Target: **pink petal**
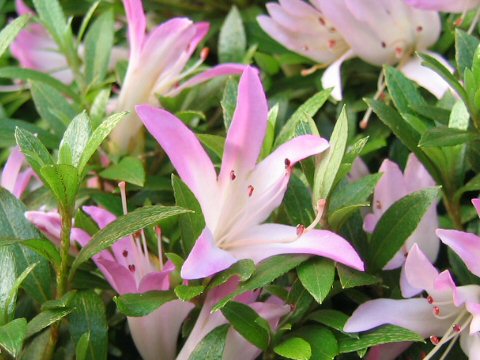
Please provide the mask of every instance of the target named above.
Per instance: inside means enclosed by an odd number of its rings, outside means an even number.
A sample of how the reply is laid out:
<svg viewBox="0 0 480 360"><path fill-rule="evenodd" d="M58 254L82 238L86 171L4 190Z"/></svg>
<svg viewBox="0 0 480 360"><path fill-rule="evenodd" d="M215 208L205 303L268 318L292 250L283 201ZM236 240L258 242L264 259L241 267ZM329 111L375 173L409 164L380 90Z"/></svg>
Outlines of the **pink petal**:
<svg viewBox="0 0 480 360"><path fill-rule="evenodd" d="M15 186L22 166L25 160L25 158L23 154L18 146L15 146L12 150L9 156L1 174L1 178L0 185L4 188L8 190L12 193L14 192Z"/></svg>
<svg viewBox="0 0 480 360"><path fill-rule="evenodd" d="M407 258L405 262L405 272L406 278L410 285L415 288L423 290L428 290L433 288L435 280L439 274L438 272L428 259L419 248L415 243L409 251Z"/></svg>
<svg viewBox="0 0 480 360"><path fill-rule="evenodd" d="M353 58L355 54L353 50L349 50L346 52L329 66L324 72L321 79L322 83L322 87L325 89L329 88L333 88L332 97L337 100L342 100L342 91L341 68L342 64L347 60Z"/></svg>
<svg viewBox="0 0 480 360"><path fill-rule="evenodd" d="M404 298L409 298L417 295L422 292L422 291L423 290L413 286L409 283L406 275L405 266L402 266L400 276L400 285L401 293Z"/></svg>
<svg viewBox="0 0 480 360"><path fill-rule="evenodd" d="M165 304L147 316L141 317L129 317L128 320L129 327L136 346L144 360L157 360L161 355L161 359L170 360L175 359L178 337L182 324L194 306L192 303L184 302L179 300L175 300Z"/></svg>
<svg viewBox="0 0 480 360"><path fill-rule="evenodd" d="M240 80L236 108L233 119L227 134L221 169L219 176L219 181L230 181L230 174L232 170L239 176L244 177L253 169L256 163L262 147L267 124L268 112L268 107L265 95L259 76L258 71L252 68L248 67L244 72Z"/></svg>
<svg viewBox="0 0 480 360"><path fill-rule="evenodd" d="M18 15L27 15L25 14L35 15L35 13L27 6L23 0L17 0L15 1L16 9Z"/></svg>
<svg viewBox="0 0 480 360"><path fill-rule="evenodd" d="M435 181L433 179L423 165L412 152L408 158L404 173L405 182L409 193L421 190L428 187L432 187L436 185Z"/></svg>
<svg viewBox="0 0 480 360"><path fill-rule="evenodd" d="M471 303L467 303L466 305L466 309L473 315L473 318L470 324L470 334L472 334L476 333L480 331L480 304L475 302Z"/></svg>
<svg viewBox="0 0 480 360"><path fill-rule="evenodd" d="M25 217L33 224L48 238L53 242L58 245L60 244L61 228L61 218L58 212L54 211L49 212L39 211L25 211Z"/></svg>
<svg viewBox="0 0 480 360"><path fill-rule="evenodd" d="M396 343L391 343L379 345L372 347L369 351L366 360L395 360L412 345L412 342L398 342Z"/></svg>
<svg viewBox="0 0 480 360"><path fill-rule="evenodd" d="M155 290L168 290L170 286L170 278L171 271L163 271L159 272L152 272L147 274L143 276L138 287L138 293L142 293Z"/></svg>
<svg viewBox="0 0 480 360"><path fill-rule="evenodd" d="M365 269L362 261L352 246L344 239L338 235L332 232L324 230L311 230L298 237L296 228L291 226L276 224L263 224L252 227L238 237L237 241L227 242L224 246L238 259L251 259L257 263L272 256L282 254L309 254L326 257L361 271Z"/></svg>
<svg viewBox="0 0 480 360"><path fill-rule="evenodd" d="M444 12L449 12L460 13L474 8L480 4L480 1L476 0L454 0L456 1L448 0L405 0L405 2L412 6L420 9L441 11Z"/></svg>
<svg viewBox="0 0 480 360"><path fill-rule="evenodd" d="M368 301L356 309L344 327L344 331L349 332L359 332L369 330L381 325L390 324L400 326L411 330L420 334L424 337L428 337L432 335L439 336L444 334L451 324L451 320L447 319L441 320L436 318L433 313L431 305L423 298L415 298L413 299L400 300L386 299L379 299Z"/></svg>
<svg viewBox="0 0 480 360"><path fill-rule="evenodd" d="M404 63L400 69L404 75L432 93L438 99L442 98L445 93L449 89L449 85L439 75L429 68L421 65L422 60L418 56L414 56L408 61ZM441 63L448 66L446 67L451 70L452 68L442 57ZM441 57L431 52L425 52L439 60Z"/></svg>
<svg viewBox="0 0 480 360"><path fill-rule="evenodd" d="M27 188L32 178L36 176L35 172L30 168L29 168L19 174L18 178L13 191L13 195L18 198L20 198Z"/></svg>
<svg viewBox="0 0 480 360"><path fill-rule="evenodd" d="M480 216L480 199L471 199L472 203L474 206L476 210L478 215Z"/></svg>
<svg viewBox="0 0 480 360"><path fill-rule="evenodd" d="M475 275L480 276L480 237L470 233L453 230L438 229L436 233L443 243L449 246L464 262L469 270Z"/></svg>
<svg viewBox="0 0 480 360"><path fill-rule="evenodd" d="M165 94L164 96L173 97L177 95L187 88L189 88L219 76L235 75L239 75L243 73L247 66L239 64L229 64L227 63L218 65L199 74L191 78L173 89Z"/></svg>
<svg viewBox="0 0 480 360"><path fill-rule="evenodd" d="M129 293L137 293L137 287L135 277L133 273L127 268L119 264L115 261L108 260L100 256L96 256L94 260L96 264L112 287L114 289L121 295Z"/></svg>
<svg viewBox="0 0 480 360"><path fill-rule="evenodd" d="M357 157L354 161L352 165L352 168L348 176L349 180L353 181L357 181L370 174L370 172L366 164L362 159L361 157Z"/></svg>
<svg viewBox="0 0 480 360"><path fill-rule="evenodd" d="M238 260L227 252L217 247L214 240L213 235L209 229L205 228L192 249L181 270L181 277L187 280L198 279L210 276L228 268Z"/></svg>
<svg viewBox="0 0 480 360"><path fill-rule="evenodd" d="M216 213L216 209L211 209L212 206L216 206L212 202L217 196L216 174L212 162L200 144L194 133L189 130L181 121L171 114L166 111L147 105L136 106L137 113L145 125L147 129L159 143L167 154L182 180L184 181L199 201L204 215L208 224L212 222L211 215Z"/></svg>
<svg viewBox="0 0 480 360"><path fill-rule="evenodd" d="M477 334L473 334L471 335L465 332L460 336L460 344L463 351L468 358L468 359L473 360L478 360L478 357L480 353L480 338Z"/></svg>
<svg viewBox="0 0 480 360"><path fill-rule="evenodd" d="M129 42L131 51L131 55L135 58L139 56L143 43L146 29L146 19L143 8L142 1L140 0L124 0L124 5L127 17Z"/></svg>

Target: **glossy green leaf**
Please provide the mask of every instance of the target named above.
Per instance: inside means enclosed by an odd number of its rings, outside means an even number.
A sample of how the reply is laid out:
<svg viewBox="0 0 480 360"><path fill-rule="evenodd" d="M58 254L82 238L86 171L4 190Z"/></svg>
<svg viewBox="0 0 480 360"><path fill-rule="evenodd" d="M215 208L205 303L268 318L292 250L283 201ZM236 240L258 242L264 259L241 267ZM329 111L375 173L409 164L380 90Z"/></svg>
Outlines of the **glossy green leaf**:
<svg viewBox="0 0 480 360"><path fill-rule="evenodd" d="M224 123L225 129L229 130L228 129L233 119L233 117L236 107L238 92L238 88L239 80L233 77L229 77L226 82L221 102L220 102L223 112Z"/></svg>
<svg viewBox="0 0 480 360"><path fill-rule="evenodd" d="M297 337L293 337L286 340L280 344L274 347L274 352L279 355L283 357L288 359L301 360L308 360L311 358L312 352L310 344L305 340L301 338Z"/></svg>
<svg viewBox="0 0 480 360"><path fill-rule="evenodd" d="M223 353L225 348L227 335L229 329L229 325L225 324L217 327L207 334L195 348L191 354L188 360L223 360Z"/></svg>
<svg viewBox="0 0 480 360"><path fill-rule="evenodd" d="M236 6L233 6L225 19L220 31L218 44L219 58L220 63L227 63L231 62L242 63L246 50L247 45L245 31L241 15Z"/></svg>
<svg viewBox="0 0 480 360"><path fill-rule="evenodd" d="M378 277L365 272L361 272L343 265L341 264L337 264L337 271L342 289L346 289L361 286L371 285L379 283L382 280Z"/></svg>
<svg viewBox="0 0 480 360"><path fill-rule="evenodd" d="M457 65L457 69L462 77L465 68L471 69L475 52L480 42L475 36L468 34L457 27L455 30L455 57Z"/></svg>
<svg viewBox="0 0 480 360"><path fill-rule="evenodd" d="M66 19L62 9L58 0L33 0L34 5L36 11L43 23L54 38L56 42L60 45L64 44L67 25Z"/></svg>
<svg viewBox="0 0 480 360"><path fill-rule="evenodd" d="M37 174L41 175L41 168L48 165L53 165L53 161L48 151L38 138L28 131L21 128L16 128L15 135L16 141L25 157L27 161L33 169Z"/></svg>
<svg viewBox="0 0 480 360"><path fill-rule="evenodd" d="M284 203L286 214L290 221L290 223L295 225L300 224L307 226L312 223L312 222L315 217L314 211L312 205L312 197L310 189L307 186L306 181L302 180L298 174L299 173L294 172L291 177L287 191L284 198Z"/></svg>
<svg viewBox="0 0 480 360"><path fill-rule="evenodd" d="M15 303L9 303L9 297L11 292L14 287L16 278L16 270L15 261L12 250L8 247L2 247L0 250L0 267L2 270L2 275L0 278L0 325L4 325L9 321L13 319L15 306Z"/></svg>
<svg viewBox="0 0 480 360"><path fill-rule="evenodd" d="M90 344L90 332L86 332L81 336L77 342L75 350L76 360L87 360L88 351Z"/></svg>
<svg viewBox="0 0 480 360"><path fill-rule="evenodd" d="M315 257L297 267L297 273L302 284L314 298L320 305L327 296L332 288L335 275L335 266L332 261L322 258Z"/></svg>
<svg viewBox="0 0 480 360"><path fill-rule="evenodd" d="M295 332L295 336L303 339L307 341L311 347L311 355L310 360L331 360L335 359L338 354L338 345L337 340L334 334L328 329L320 326L314 325L306 326L301 328Z"/></svg>
<svg viewBox="0 0 480 360"><path fill-rule="evenodd" d="M464 144L470 142L479 138L478 134L472 131L446 127L436 127L429 130L425 133L422 136L419 143L419 146L424 147L430 147L434 146L438 147L447 146L452 146Z"/></svg>
<svg viewBox="0 0 480 360"><path fill-rule="evenodd" d="M197 136L200 141L207 149L211 151L220 159L222 158L224 149L225 142L225 138L221 136L209 134L197 134Z"/></svg>
<svg viewBox="0 0 480 360"><path fill-rule="evenodd" d="M63 164L70 165L77 167L90 137L91 133L91 129L90 120L85 111L78 115L71 121L64 134L59 147L58 164Z"/></svg>
<svg viewBox="0 0 480 360"><path fill-rule="evenodd" d="M62 164L50 165L43 166L40 170L40 174L45 183L50 189L58 202L60 207L67 209L72 209L74 205L75 199L78 191L79 185L78 173L76 168L70 165Z"/></svg>
<svg viewBox="0 0 480 360"><path fill-rule="evenodd" d="M48 310L40 312L40 313L30 320L27 326L26 336L27 338L39 332L68 315L73 309L58 308L56 309Z"/></svg>
<svg viewBox="0 0 480 360"><path fill-rule="evenodd" d="M146 316L157 309L164 304L173 300L177 299L177 297L173 291L151 291L143 293L126 294L115 297L114 300L119 311L127 316L137 317Z"/></svg>
<svg viewBox="0 0 480 360"><path fill-rule="evenodd" d="M119 181L123 181L139 186L143 187L145 180L145 171L144 166L141 160L135 157L128 156L123 158L122 158L118 164L114 164L102 171L99 175L104 178L107 179Z"/></svg>
<svg viewBox="0 0 480 360"><path fill-rule="evenodd" d="M390 66L385 66L384 69L386 82L389 93L393 100L397 109L398 109L401 114L412 112L410 106L420 106L427 104L421 95L415 83L409 79L401 72L395 68Z"/></svg>
<svg viewBox="0 0 480 360"><path fill-rule="evenodd" d="M332 328L342 333L345 325L349 318L349 316L339 311L330 309L321 309L311 313L308 317L308 319L319 323ZM358 338L357 334L351 334L352 337Z"/></svg>
<svg viewBox="0 0 480 360"><path fill-rule="evenodd" d="M203 293L206 287L202 285L192 286L183 285L179 285L175 287L174 292L179 299L183 301L189 301Z"/></svg>
<svg viewBox="0 0 480 360"><path fill-rule="evenodd" d="M245 281L249 279L255 271L255 265L253 261L249 259L242 259L232 265L232 266L216 275L208 285L208 289L213 289L211 288L217 287L225 283L234 276L238 277L241 281Z"/></svg>
<svg viewBox="0 0 480 360"><path fill-rule="evenodd" d="M27 322L24 318L20 318L12 321L0 327L0 346L6 350L9 354L15 358L20 353L25 337L27 326Z"/></svg>

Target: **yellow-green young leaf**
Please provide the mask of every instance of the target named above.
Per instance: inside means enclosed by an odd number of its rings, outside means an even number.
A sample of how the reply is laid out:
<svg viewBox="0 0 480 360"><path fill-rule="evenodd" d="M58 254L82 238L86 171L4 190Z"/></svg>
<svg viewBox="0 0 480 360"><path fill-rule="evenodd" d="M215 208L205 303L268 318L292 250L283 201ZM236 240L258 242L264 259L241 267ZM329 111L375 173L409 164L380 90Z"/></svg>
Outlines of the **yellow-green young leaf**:
<svg viewBox="0 0 480 360"><path fill-rule="evenodd" d="M71 275L77 269L79 265L91 258L94 255L107 248L120 239L126 236L136 232L148 226L153 225L164 219L182 214L189 211L178 207L169 207L158 205L154 206L145 206L125 215L121 216L115 221L99 231L94 235L88 245L83 248L77 256L72 265Z"/></svg>
<svg viewBox="0 0 480 360"><path fill-rule="evenodd" d="M143 186L145 181L145 172L143 164L141 160L135 157L131 157L127 156L120 160L119 164L114 164L102 171L99 175L104 178L107 179L119 181L123 181L139 186Z"/></svg>
<svg viewBox="0 0 480 360"><path fill-rule="evenodd" d="M175 287L174 292L178 298L182 300L183 301L189 301L203 293L205 289L205 286L201 285L193 286L182 285L182 284Z"/></svg>
<svg viewBox="0 0 480 360"><path fill-rule="evenodd" d="M262 350L266 350L269 344L270 338L270 329L268 323L257 314L257 312L247 305L233 301L228 303L221 309L222 313L227 319L235 330L247 340L254 345Z"/></svg>
<svg viewBox="0 0 480 360"><path fill-rule="evenodd" d="M317 302L321 304L332 288L335 275L335 264L330 260L315 257L297 267L297 273L302 284L305 288L314 298Z"/></svg>
<svg viewBox="0 0 480 360"><path fill-rule="evenodd" d="M70 165L77 167L83 154L91 134L91 129L90 120L85 111L73 118L65 132L59 147L58 164L63 164Z"/></svg>
<svg viewBox="0 0 480 360"><path fill-rule="evenodd" d="M88 358L87 359L88 350L90 342L90 332L85 332L79 339L76 345L76 349L75 352L76 356L76 360L87 360Z"/></svg>
<svg viewBox="0 0 480 360"><path fill-rule="evenodd" d="M415 230L427 211L436 200L439 192L439 187L427 188L410 194L402 198L389 207L380 219L377 224L370 240L369 269L373 271L383 268L402 246L408 238Z"/></svg>
<svg viewBox="0 0 480 360"><path fill-rule="evenodd" d="M244 57L247 45L245 31L240 13L234 5L230 11L225 20L220 31L218 47L219 55L219 59L221 63L225 63L234 62L241 63Z"/></svg>
<svg viewBox="0 0 480 360"><path fill-rule="evenodd" d="M0 33L0 58L4 54L5 50L6 50L29 20L31 16L29 15L24 15L17 18L11 22L5 27L3 29Z"/></svg>
<svg viewBox="0 0 480 360"><path fill-rule="evenodd" d="M457 69L460 75L463 76L463 73L466 68L471 69L475 52L480 42L475 36L470 35L458 28L455 28L455 48L456 52L455 56L457 65Z"/></svg>
<svg viewBox="0 0 480 360"><path fill-rule="evenodd" d="M335 359L338 354L338 345L336 337L333 332L326 328L316 325L312 325L310 326L304 326L294 333L295 336L303 339L308 342L311 347L311 355L310 360L331 360Z"/></svg>
<svg viewBox="0 0 480 360"><path fill-rule="evenodd" d="M299 360L310 360L312 353L310 344L305 340L301 338L297 337L292 337L283 342L275 347L274 350L275 353L283 357L288 359Z"/></svg>
<svg viewBox="0 0 480 360"><path fill-rule="evenodd" d="M40 174L45 183L52 192L58 202L60 207L67 209L73 209L75 200L79 186L79 181L77 169L71 165L61 164L56 165L49 165L45 166L40 169Z"/></svg>
<svg viewBox="0 0 480 360"><path fill-rule="evenodd" d="M196 347L190 356L188 360L223 360L223 354L225 347L227 334L229 329L229 325L225 324L217 327L205 336L202 340Z"/></svg>
<svg viewBox="0 0 480 360"><path fill-rule="evenodd" d="M7 324L0 327L0 346L6 350L9 354L15 358L17 358L17 356L20 352L24 341L27 327L27 322L25 318L20 318L12 321Z"/></svg>
<svg viewBox="0 0 480 360"><path fill-rule="evenodd" d="M21 128L17 127L15 131L15 135L16 141L27 161L36 173L41 176L41 168L48 165L53 165L53 161L48 151L38 138L28 131Z"/></svg>
<svg viewBox="0 0 480 360"><path fill-rule="evenodd" d="M127 316L137 317L146 316L157 309L164 304L170 301L177 299L177 297L173 291L151 291L143 293L119 295L121 296L113 298L119 311Z"/></svg>

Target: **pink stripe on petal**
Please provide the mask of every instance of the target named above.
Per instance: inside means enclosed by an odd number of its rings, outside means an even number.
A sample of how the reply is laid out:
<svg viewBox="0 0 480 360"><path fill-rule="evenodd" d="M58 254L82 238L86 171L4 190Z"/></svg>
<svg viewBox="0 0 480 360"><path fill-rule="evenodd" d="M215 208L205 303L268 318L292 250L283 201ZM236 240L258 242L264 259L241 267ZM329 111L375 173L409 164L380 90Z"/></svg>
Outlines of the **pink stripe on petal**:
<svg viewBox="0 0 480 360"><path fill-rule="evenodd" d="M146 19L143 8L141 0L124 0L124 5L127 17L128 27L128 34L131 52L131 56L135 58L139 56L143 44L146 28Z"/></svg>
<svg viewBox="0 0 480 360"><path fill-rule="evenodd" d="M267 124L268 112L267 100L259 77L258 71L254 68L248 67L244 72L240 80L236 107L232 122L228 131L225 146L221 170L219 176L219 181L230 181L230 174L232 170L239 176L244 177L254 168L262 147Z"/></svg>

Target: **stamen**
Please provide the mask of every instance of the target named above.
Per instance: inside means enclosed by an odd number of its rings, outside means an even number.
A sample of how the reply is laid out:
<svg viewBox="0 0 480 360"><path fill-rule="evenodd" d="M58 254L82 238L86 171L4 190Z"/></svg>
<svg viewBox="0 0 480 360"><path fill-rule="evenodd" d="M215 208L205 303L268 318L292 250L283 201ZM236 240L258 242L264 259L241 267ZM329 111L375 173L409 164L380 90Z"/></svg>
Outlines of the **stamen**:
<svg viewBox="0 0 480 360"><path fill-rule="evenodd" d="M236 179L236 175L234 170L231 170L230 174L230 178L232 181Z"/></svg>
<svg viewBox="0 0 480 360"><path fill-rule="evenodd" d="M126 250L125 249L122 253L123 256L126 257L128 256L128 251Z"/></svg>
<svg viewBox="0 0 480 360"><path fill-rule="evenodd" d="M430 304L432 304L434 301L433 297L429 295L428 297L427 295L427 302Z"/></svg>
<svg viewBox="0 0 480 360"><path fill-rule="evenodd" d="M128 212L127 208L126 193L126 183L123 181L119 183L118 186L120 190L121 197L122 203L122 207L124 215L126 215Z"/></svg>
<svg viewBox="0 0 480 360"><path fill-rule="evenodd" d="M326 68L326 65L324 64L317 64L307 69L303 69L301 70L301 74L302 76L306 76L310 75L314 73L318 70Z"/></svg>
<svg viewBox="0 0 480 360"><path fill-rule="evenodd" d="M319 21L322 26L325 26L326 24L325 19L323 17L319 17Z"/></svg>
<svg viewBox="0 0 480 360"><path fill-rule="evenodd" d="M436 316L440 315L440 308L438 306L434 306L433 309L433 311Z"/></svg>
<svg viewBox="0 0 480 360"><path fill-rule="evenodd" d="M456 333L460 333L462 330L461 326L458 324L454 324L452 327L452 328Z"/></svg>
<svg viewBox="0 0 480 360"><path fill-rule="evenodd" d="M403 48L398 46L399 47L395 47L395 54L397 58L401 58L403 56L404 50Z"/></svg>
<svg viewBox="0 0 480 360"><path fill-rule="evenodd" d="M305 226L302 224L298 224L296 227L296 232L297 236L301 236L304 232L305 230Z"/></svg>
<svg viewBox="0 0 480 360"><path fill-rule="evenodd" d="M162 253L163 253L162 249L161 230L160 226L157 226L156 229L157 238L158 256L160 266L160 270L162 270L164 265L163 262Z"/></svg>
<svg viewBox="0 0 480 360"><path fill-rule="evenodd" d="M210 52L210 49L207 47L206 47L201 50L200 56L203 62L204 61L207 59L207 58Z"/></svg>
<svg viewBox="0 0 480 360"><path fill-rule="evenodd" d="M326 205L326 200L324 199L319 199L317 202L316 211L317 209L317 214L315 218L311 224L304 230L307 232L315 228L320 221L323 215Z"/></svg>
<svg viewBox="0 0 480 360"><path fill-rule="evenodd" d="M251 197L253 193L254 189L255 188L251 185L249 185L248 188L248 196Z"/></svg>
<svg viewBox="0 0 480 360"><path fill-rule="evenodd" d="M441 339L436 336L430 336L430 338L429 338L431 342L433 345L437 345L440 341L440 340Z"/></svg>
<svg viewBox="0 0 480 360"><path fill-rule="evenodd" d="M465 18L461 17L459 18L454 22L454 26L458 27L462 25L464 20L464 19Z"/></svg>
<svg viewBox="0 0 480 360"><path fill-rule="evenodd" d="M134 264L130 264L129 266L128 264L128 268L131 272L135 272L136 269Z"/></svg>

